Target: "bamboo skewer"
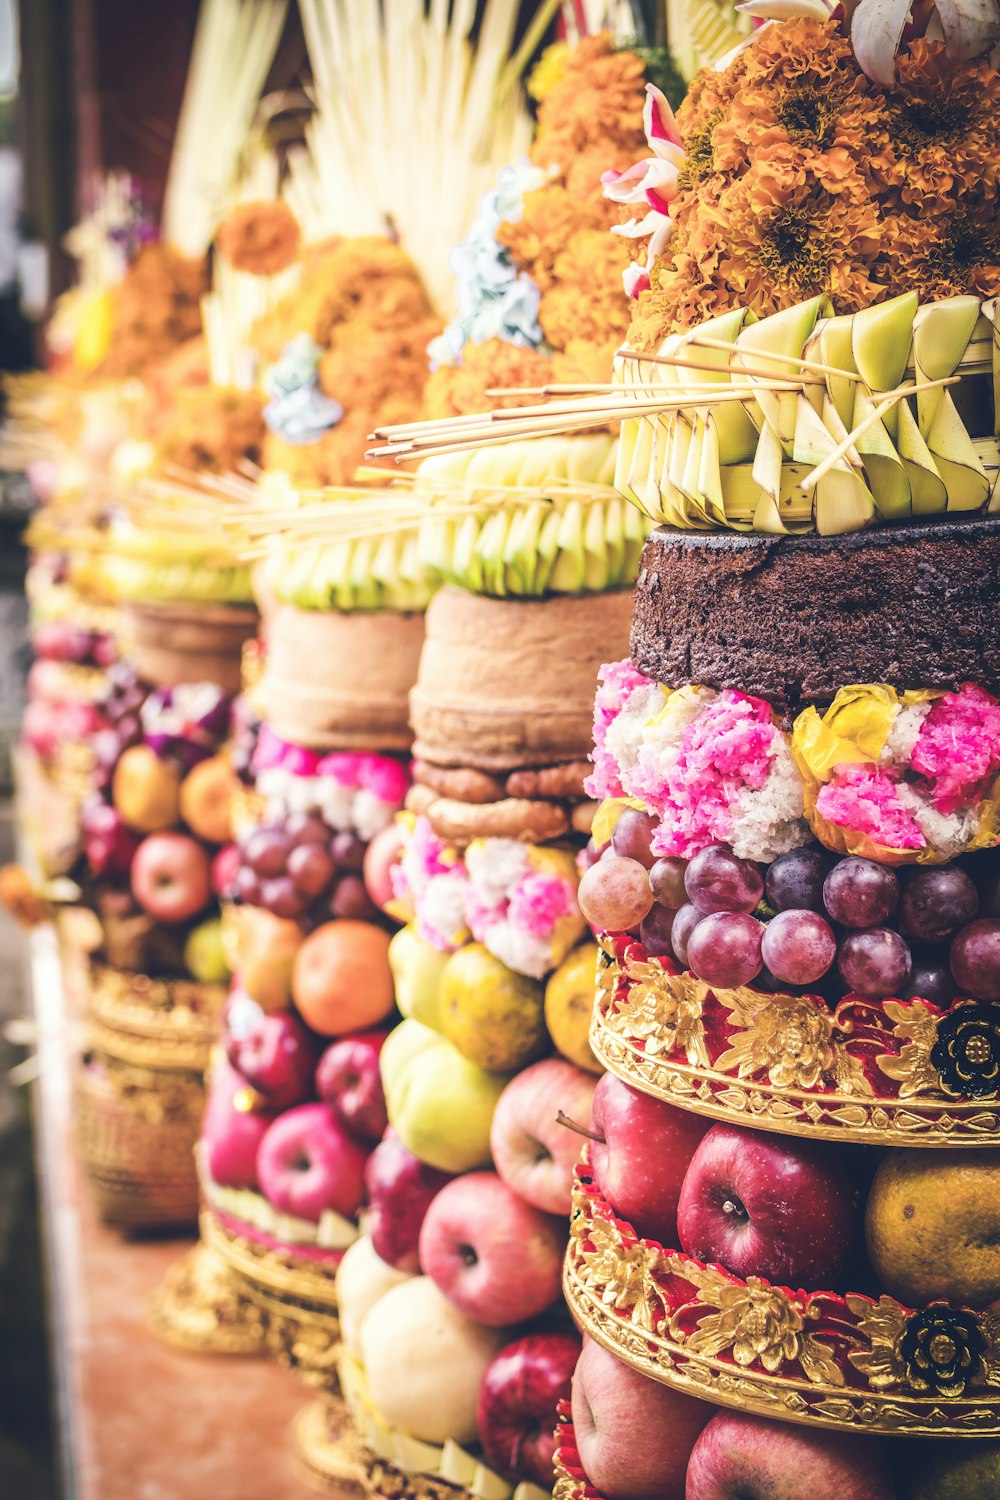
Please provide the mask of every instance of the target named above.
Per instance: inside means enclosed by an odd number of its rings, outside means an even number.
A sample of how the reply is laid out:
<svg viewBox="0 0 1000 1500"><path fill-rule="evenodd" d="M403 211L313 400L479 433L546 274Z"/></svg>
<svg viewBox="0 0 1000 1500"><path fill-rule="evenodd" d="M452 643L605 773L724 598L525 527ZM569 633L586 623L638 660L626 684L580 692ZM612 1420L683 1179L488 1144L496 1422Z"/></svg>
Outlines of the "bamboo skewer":
<svg viewBox="0 0 1000 1500"><path fill-rule="evenodd" d="M738 344L716 339L706 335L696 335L691 342L703 347L742 354L751 353L756 357L762 357L776 363L791 363L803 369L815 372L825 376L833 376L863 383L863 377L857 372L846 371L810 358L788 354L781 354L756 347L751 350L745 350Z"/></svg>
<svg viewBox="0 0 1000 1500"><path fill-rule="evenodd" d="M774 371L746 365L729 364L722 366L690 359L678 354L674 355L657 354L643 357L654 363L674 367L710 372L718 374L729 373L771 380L779 378ZM788 374L787 379L797 378L802 384L816 384L825 385L825 381L821 375L803 375L796 377Z"/></svg>
<svg viewBox="0 0 1000 1500"><path fill-rule="evenodd" d="M383 446L367 450L367 458L392 458L397 462L406 457L425 457L532 436L549 436L673 410L755 400L764 386L739 387L728 384L721 387L700 387L697 392L680 392L668 397L611 402L602 398L511 408L486 414L473 426L464 418L424 424L406 424L402 430L389 426L377 428L370 437L386 440ZM797 393L802 389L798 382L771 381L765 389L775 393Z"/></svg>
<svg viewBox="0 0 1000 1500"><path fill-rule="evenodd" d="M800 488L804 491L814 488L819 482L848 452L860 437L864 436L900 400L930 389L935 389L956 384L961 376L951 376L941 379L902 386L887 394L873 409L837 446L825 459L805 476L800 483Z"/></svg>

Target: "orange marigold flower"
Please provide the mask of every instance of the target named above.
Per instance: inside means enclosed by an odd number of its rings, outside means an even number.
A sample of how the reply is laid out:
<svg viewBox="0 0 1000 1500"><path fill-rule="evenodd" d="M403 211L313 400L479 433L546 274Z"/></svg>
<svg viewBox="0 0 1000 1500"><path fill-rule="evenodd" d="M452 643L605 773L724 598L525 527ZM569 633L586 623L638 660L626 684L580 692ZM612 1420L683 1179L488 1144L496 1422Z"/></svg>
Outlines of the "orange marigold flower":
<svg viewBox="0 0 1000 1500"><path fill-rule="evenodd" d="M582 230L574 235L554 264L552 283L542 294L539 309L539 322L547 342L555 350L563 349L573 340L586 340L598 346L619 344L627 333L630 310L622 291L621 276L630 259L629 246L620 239L600 230Z"/></svg>
<svg viewBox="0 0 1000 1500"><path fill-rule="evenodd" d="M699 74L678 117L687 155L679 194L672 203L675 234L634 308L628 339L643 350L655 347L665 335L741 304L764 316L818 293L829 293L837 312L850 312L911 288L924 299L969 292L985 297L996 294L1000 277L1000 139L1000 78L985 59L957 63L939 42L914 41L900 54L896 88L886 91L862 75L842 25L801 18L764 27L723 74Z"/></svg>
<svg viewBox="0 0 1000 1500"><path fill-rule="evenodd" d="M983 196L978 199L960 199L947 214L926 217L901 214L886 221L884 239L885 280L891 285L913 287L923 301L966 294L986 299L1000 295L1000 231L995 202Z"/></svg>
<svg viewBox="0 0 1000 1500"><path fill-rule="evenodd" d="M478 412L519 403L521 398L488 398L485 393L488 389L521 386L539 386L553 379L551 361L546 355L495 338L479 344L468 344L463 351L462 364L458 366L443 366L430 376L424 389L424 413L427 419L438 419Z"/></svg>
<svg viewBox="0 0 1000 1500"><path fill-rule="evenodd" d="M612 376L614 354L620 339L602 346L584 339L571 339L564 349L555 353L552 362L552 380L557 383L578 383L591 384L608 382Z"/></svg>
<svg viewBox="0 0 1000 1500"><path fill-rule="evenodd" d="M946 212L959 195L976 189L996 198L1000 159L998 147L998 120L1000 116L1000 76L985 57L959 66L948 56L943 43L917 39L898 60L896 88L886 97L891 147L879 178L886 188L897 190L901 202L918 208L923 216L929 211Z"/></svg>
<svg viewBox="0 0 1000 1500"><path fill-rule="evenodd" d="M245 460L258 462L264 435L263 400L256 392L210 386L199 390L177 393L171 419L163 429L157 447L160 463L191 471L232 472Z"/></svg>
<svg viewBox="0 0 1000 1500"><path fill-rule="evenodd" d="M525 195L522 217L516 222L503 222L497 232L498 241L507 248L516 264L528 273L543 292L553 282L555 263L574 234L583 229L607 229L615 219L603 198L579 198L560 185L551 185Z"/></svg>
<svg viewBox="0 0 1000 1500"><path fill-rule="evenodd" d="M100 374L114 378L141 374L147 366L201 332L200 299L208 289L206 265L203 260L192 261L164 243L158 242L141 249L114 290L113 330L109 355L101 367Z"/></svg>
<svg viewBox="0 0 1000 1500"><path fill-rule="evenodd" d="M644 66L639 56L626 50L615 50L610 36L607 32L584 38L568 56L561 79L548 91L539 108L537 131L530 158L542 168L554 165L565 170L576 155L584 154L590 146L601 144L612 159L621 147L627 152L639 149L643 143L642 121Z"/></svg>
<svg viewBox="0 0 1000 1500"><path fill-rule="evenodd" d="M220 255L236 269L260 276L271 276L287 268L296 259L300 238L300 227L292 211L284 201L280 199L239 204L221 225L216 235L216 245Z"/></svg>

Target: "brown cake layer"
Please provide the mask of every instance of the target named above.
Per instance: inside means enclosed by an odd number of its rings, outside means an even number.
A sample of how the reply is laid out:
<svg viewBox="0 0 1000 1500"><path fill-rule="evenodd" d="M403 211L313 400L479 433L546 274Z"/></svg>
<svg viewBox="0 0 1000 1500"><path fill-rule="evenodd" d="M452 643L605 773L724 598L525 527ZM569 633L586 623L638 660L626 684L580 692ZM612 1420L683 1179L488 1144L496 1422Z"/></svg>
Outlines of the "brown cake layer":
<svg viewBox="0 0 1000 1500"><path fill-rule="evenodd" d="M304 611L287 604L277 604L266 613L266 668L255 695L262 717L281 738L316 750L408 750L411 736L407 719L408 695L417 673L424 633L423 615L382 611Z"/></svg>
<svg viewBox="0 0 1000 1500"><path fill-rule="evenodd" d="M186 683L212 682L229 694L238 694L241 684L241 659L244 643L255 635L259 618L254 607L199 603L141 604L132 602L122 605L122 651L131 660L140 677L158 687L171 687Z"/></svg>
<svg viewBox="0 0 1000 1500"><path fill-rule="evenodd" d="M427 632L417 680L409 698L416 756L433 765L506 773L587 759L592 739L593 698L599 667L626 654L632 603L630 591L536 599L491 599L447 585L434 596L427 612Z"/></svg>
<svg viewBox="0 0 1000 1500"><path fill-rule="evenodd" d="M647 539L637 579L631 641L631 659L641 672L672 687L694 683L720 688L734 688L794 707L803 700L829 700L841 685L881 681L899 688L951 688L970 680L995 690L1000 686L1000 519L979 519L888 527L833 537L776 537L759 534L702 534L660 529Z"/></svg>

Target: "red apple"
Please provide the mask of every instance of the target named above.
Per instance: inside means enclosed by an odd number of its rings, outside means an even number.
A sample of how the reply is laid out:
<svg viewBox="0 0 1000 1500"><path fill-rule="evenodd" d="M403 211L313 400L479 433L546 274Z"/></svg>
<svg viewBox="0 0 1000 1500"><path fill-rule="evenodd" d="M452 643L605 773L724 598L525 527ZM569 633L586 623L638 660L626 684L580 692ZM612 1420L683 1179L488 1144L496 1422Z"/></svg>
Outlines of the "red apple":
<svg viewBox="0 0 1000 1500"><path fill-rule="evenodd" d="M833 1286L847 1266L857 1242L860 1220L859 1193L843 1151L833 1146L772 1135L718 1123L708 1131L692 1157L681 1191L677 1220L680 1243L689 1255L722 1265L741 1277L756 1275L791 1287Z"/></svg>
<svg viewBox="0 0 1000 1500"><path fill-rule="evenodd" d="M265 1012L257 1006L257 1020L238 1035L230 1035L226 1041L226 1054L230 1063L254 1089L263 1096L270 1108L281 1111L311 1098L317 1050L317 1042L298 1017L291 1011Z"/></svg>
<svg viewBox="0 0 1000 1500"><path fill-rule="evenodd" d="M708 1128L708 1122L630 1087L610 1073L599 1078L592 1102L591 1129L600 1139L593 1141L588 1151L596 1185L621 1217L631 1223L638 1234L669 1246L676 1244L676 1217L681 1186L693 1153Z"/></svg>
<svg viewBox="0 0 1000 1500"><path fill-rule="evenodd" d="M896 1500L898 1491L883 1444L851 1434L817 1431L727 1411L719 1411L707 1424L692 1450L687 1472L686 1500L820 1500L820 1496L838 1500Z"/></svg>
<svg viewBox="0 0 1000 1500"><path fill-rule="evenodd" d="M365 1194L368 1206L367 1227L375 1251L381 1260L399 1270L415 1274L420 1270L418 1247L421 1228L430 1202L453 1177L423 1163L405 1147L391 1129L368 1158L365 1170Z"/></svg>
<svg viewBox="0 0 1000 1500"><path fill-rule="evenodd" d="M566 1241L565 1223L526 1204L495 1173L481 1171L454 1178L430 1203L420 1233L418 1250L420 1265L452 1303L471 1319L493 1327L515 1324L542 1313L560 1296L562 1256Z"/></svg>
<svg viewBox="0 0 1000 1500"><path fill-rule="evenodd" d="M126 825L117 810L98 796L87 798L81 811L81 827L85 855L91 871L99 878L113 879L127 876L140 840Z"/></svg>
<svg viewBox="0 0 1000 1500"><path fill-rule="evenodd" d="M241 862L240 852L236 844L231 843L226 845L216 853L211 862L210 877L212 890L215 895L221 896L228 891Z"/></svg>
<svg viewBox="0 0 1000 1500"><path fill-rule="evenodd" d="M405 836L403 824L393 821L371 839L364 854L363 869L364 884L371 899L379 908L384 909L393 897L393 892L390 873L392 868L398 861Z"/></svg>
<svg viewBox="0 0 1000 1500"><path fill-rule="evenodd" d="M157 920L167 923L185 922L199 913L209 902L211 895L208 857L201 845L186 835L175 833L157 833L145 838L139 846L132 861L130 877L133 894L140 905Z"/></svg>
<svg viewBox="0 0 1000 1500"><path fill-rule="evenodd" d="M477 1423L480 1439L490 1465L510 1478L532 1482L547 1491L552 1488L558 1401L569 1399L573 1372L582 1349L579 1337L572 1333L554 1332L528 1335L506 1346L493 1358L484 1375L478 1396Z"/></svg>
<svg viewBox="0 0 1000 1500"><path fill-rule="evenodd" d="M607 1500L681 1500L687 1463L696 1438L712 1414L714 1408L635 1371L592 1340L585 1338L572 1385L572 1420L581 1463L591 1485Z"/></svg>
<svg viewBox="0 0 1000 1500"><path fill-rule="evenodd" d="M387 1031L361 1032L341 1038L328 1047L321 1057L315 1076L316 1090L322 1100L328 1104L346 1127L362 1138L376 1142L384 1135L388 1122L379 1066L379 1056Z"/></svg>
<svg viewBox="0 0 1000 1500"><path fill-rule="evenodd" d="M325 1210L332 1210L349 1220L357 1216L363 1197L363 1176L367 1150L347 1132L325 1104L304 1104L292 1109L275 1120L262 1140L256 1164L260 1190L277 1210L317 1223Z"/></svg>
<svg viewBox="0 0 1000 1500"><path fill-rule="evenodd" d="M272 1116L250 1108L249 1092L245 1082L227 1063L213 1070L209 1083L207 1104L201 1127L201 1139L208 1173L219 1186L237 1188L256 1189L258 1185L256 1162L261 1143L272 1121Z"/></svg>
<svg viewBox="0 0 1000 1500"><path fill-rule="evenodd" d="M21 723L21 734L25 743L40 756L47 760L53 755L59 740L59 717L57 709L43 698L33 698L25 707Z"/></svg>
<svg viewBox="0 0 1000 1500"><path fill-rule="evenodd" d="M559 1122L560 1112L589 1129L591 1104L598 1080L564 1059L553 1057L534 1063L512 1079L502 1093L493 1116L490 1139L491 1153L498 1174L512 1189L533 1206L551 1214L569 1214L574 1167L579 1158L583 1142L579 1134Z"/></svg>

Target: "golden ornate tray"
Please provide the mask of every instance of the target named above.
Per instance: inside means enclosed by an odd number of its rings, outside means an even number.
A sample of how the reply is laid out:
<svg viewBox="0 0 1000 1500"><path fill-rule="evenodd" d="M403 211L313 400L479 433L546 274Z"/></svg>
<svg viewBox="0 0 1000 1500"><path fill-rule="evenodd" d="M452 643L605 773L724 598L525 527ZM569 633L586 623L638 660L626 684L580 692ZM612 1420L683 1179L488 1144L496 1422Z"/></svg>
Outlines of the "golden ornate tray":
<svg viewBox="0 0 1000 1500"><path fill-rule="evenodd" d="M578 1170L563 1286L569 1308L581 1329L638 1371L693 1396L770 1418L825 1428L912 1437L1000 1437L1000 1316L935 1302L914 1310L891 1298L790 1290L753 1277L744 1281L722 1269L637 1237L629 1223L619 1220L593 1184L585 1167Z"/></svg>
<svg viewBox="0 0 1000 1500"><path fill-rule="evenodd" d="M598 990L590 1031L591 1048L606 1068L634 1086L679 1107L720 1120L781 1133L886 1146L952 1147L1000 1144L1000 1003L960 999L946 1011L926 1001L871 1001L849 996L832 1011L819 996L765 993L748 988L714 989L665 959L648 957L640 944L622 933L602 937Z"/></svg>

